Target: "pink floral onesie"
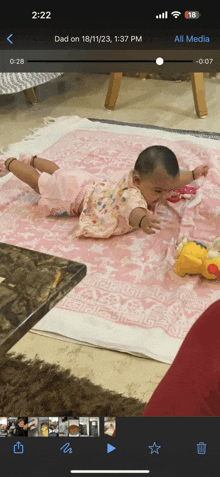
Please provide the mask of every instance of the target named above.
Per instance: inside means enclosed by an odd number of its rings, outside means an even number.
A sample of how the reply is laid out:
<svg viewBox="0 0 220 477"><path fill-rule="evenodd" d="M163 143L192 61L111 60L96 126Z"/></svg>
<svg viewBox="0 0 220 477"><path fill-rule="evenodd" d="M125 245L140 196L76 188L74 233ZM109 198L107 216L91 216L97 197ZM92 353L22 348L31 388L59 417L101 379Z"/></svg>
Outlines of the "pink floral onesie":
<svg viewBox="0 0 220 477"><path fill-rule="evenodd" d="M114 235L122 235L132 231L136 228L129 225L129 216L133 209L140 207L147 209L147 204L143 196L138 188L133 183L132 171L127 172L123 171L114 173L111 179L107 179L99 180L93 175L84 170L72 169L58 169L51 176L47 173L42 173L39 178L38 184L41 197L38 204L38 215L43 216L54 215L61 216L65 215L74 216L79 215L78 208L83 199L83 209L79 217L79 221L75 236L79 237L81 236L99 238L108 238Z"/></svg>
<svg viewBox="0 0 220 477"><path fill-rule="evenodd" d="M102 182L95 181L86 188L83 204L83 209L80 215L78 227L75 233L75 237L85 236L85 237L108 238L114 235L122 235L132 231L135 228L129 225L129 216L133 209L140 207L147 209L147 204L143 196L138 188L133 183L132 171L126 174L116 183L111 180L104 179Z"/></svg>

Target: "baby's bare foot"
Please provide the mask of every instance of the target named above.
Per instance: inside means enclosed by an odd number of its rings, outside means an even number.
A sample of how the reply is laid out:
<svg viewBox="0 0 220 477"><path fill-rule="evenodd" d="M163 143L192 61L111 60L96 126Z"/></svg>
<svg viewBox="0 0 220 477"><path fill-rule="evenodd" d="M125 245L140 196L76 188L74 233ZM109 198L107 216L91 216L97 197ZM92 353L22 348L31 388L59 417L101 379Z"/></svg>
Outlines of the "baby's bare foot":
<svg viewBox="0 0 220 477"><path fill-rule="evenodd" d="M28 153L24 154L26 153L21 153L19 156L19 161L23 162L24 163L28 164L32 166L33 164L33 160L34 156L32 154Z"/></svg>
<svg viewBox="0 0 220 477"><path fill-rule="evenodd" d="M9 173L10 172L8 169L8 164L13 157L4 157L0 158L0 177L2 177ZM33 163L34 157L32 154L28 153L21 153L19 156L19 161L30 165L33 166ZM10 164L9 167L10 169Z"/></svg>
<svg viewBox="0 0 220 477"><path fill-rule="evenodd" d="M0 161L0 177L2 177L6 175L9 171L7 167L7 164L12 158L13 157L5 159L1 158Z"/></svg>

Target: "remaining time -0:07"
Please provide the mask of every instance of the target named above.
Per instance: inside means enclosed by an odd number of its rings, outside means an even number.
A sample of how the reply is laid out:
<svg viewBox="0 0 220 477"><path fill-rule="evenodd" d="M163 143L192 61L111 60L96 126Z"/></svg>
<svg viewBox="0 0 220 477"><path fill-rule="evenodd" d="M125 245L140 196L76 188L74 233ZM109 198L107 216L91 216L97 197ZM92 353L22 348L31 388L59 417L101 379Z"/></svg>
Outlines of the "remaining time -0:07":
<svg viewBox="0 0 220 477"><path fill-rule="evenodd" d="M213 58L208 58L204 59L200 58L200 59L196 61L196 63L203 64L211 64L213 62Z"/></svg>

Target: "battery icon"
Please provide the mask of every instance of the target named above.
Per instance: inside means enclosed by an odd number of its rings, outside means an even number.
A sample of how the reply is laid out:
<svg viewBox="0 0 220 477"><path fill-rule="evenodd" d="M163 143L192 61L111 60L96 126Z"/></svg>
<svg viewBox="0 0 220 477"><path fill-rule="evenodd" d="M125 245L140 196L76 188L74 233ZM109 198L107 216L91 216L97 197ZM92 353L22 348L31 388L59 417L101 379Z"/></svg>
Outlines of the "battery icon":
<svg viewBox="0 0 220 477"><path fill-rule="evenodd" d="M185 11L185 18L188 19L197 19L199 18L201 14L197 11Z"/></svg>

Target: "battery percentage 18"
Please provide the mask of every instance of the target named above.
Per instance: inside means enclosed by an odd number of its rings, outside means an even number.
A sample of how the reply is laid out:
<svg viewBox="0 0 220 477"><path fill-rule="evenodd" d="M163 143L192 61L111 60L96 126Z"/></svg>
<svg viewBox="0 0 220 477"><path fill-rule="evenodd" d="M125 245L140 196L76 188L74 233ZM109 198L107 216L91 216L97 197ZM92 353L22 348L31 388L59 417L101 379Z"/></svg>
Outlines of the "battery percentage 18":
<svg viewBox="0 0 220 477"><path fill-rule="evenodd" d="M185 18L188 19L197 19L202 15L197 11L185 11Z"/></svg>

